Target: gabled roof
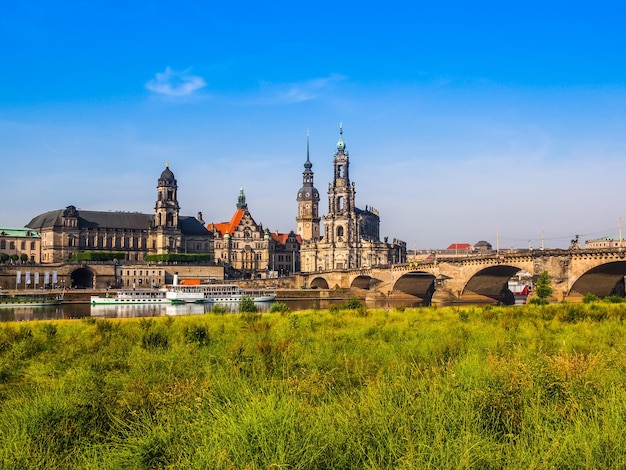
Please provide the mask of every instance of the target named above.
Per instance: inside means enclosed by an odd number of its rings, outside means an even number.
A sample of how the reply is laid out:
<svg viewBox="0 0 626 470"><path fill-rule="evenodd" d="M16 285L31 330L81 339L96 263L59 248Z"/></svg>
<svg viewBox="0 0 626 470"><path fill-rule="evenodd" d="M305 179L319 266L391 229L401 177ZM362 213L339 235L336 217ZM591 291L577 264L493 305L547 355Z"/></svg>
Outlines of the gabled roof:
<svg viewBox="0 0 626 470"><path fill-rule="evenodd" d="M227 233L232 234L241 221L245 213L243 209L238 208L233 215L229 222L215 223L211 223L206 226L209 231L218 230L223 237Z"/></svg>
<svg viewBox="0 0 626 470"><path fill-rule="evenodd" d="M449 246L446 250L453 251L465 251L470 250L473 248L471 244L467 243L454 243Z"/></svg>
<svg viewBox="0 0 626 470"><path fill-rule="evenodd" d="M278 233L277 231L270 234L273 240L280 244L285 245L291 233ZM302 239L301 235L295 235L296 242L300 244L302 243Z"/></svg>

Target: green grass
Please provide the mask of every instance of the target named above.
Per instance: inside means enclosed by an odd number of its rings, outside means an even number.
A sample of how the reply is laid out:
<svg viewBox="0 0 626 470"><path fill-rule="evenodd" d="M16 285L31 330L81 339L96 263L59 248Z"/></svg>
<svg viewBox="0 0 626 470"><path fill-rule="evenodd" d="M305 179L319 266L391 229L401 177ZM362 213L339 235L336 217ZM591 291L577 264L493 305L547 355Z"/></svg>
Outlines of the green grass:
<svg viewBox="0 0 626 470"><path fill-rule="evenodd" d="M1 324L0 332L0 468L166 469L361 468L369 469L626 468L626 364L625 303L592 303L539 306L367 310L361 306L299 312L226 314L219 312L199 316L117 320L84 320Z"/></svg>

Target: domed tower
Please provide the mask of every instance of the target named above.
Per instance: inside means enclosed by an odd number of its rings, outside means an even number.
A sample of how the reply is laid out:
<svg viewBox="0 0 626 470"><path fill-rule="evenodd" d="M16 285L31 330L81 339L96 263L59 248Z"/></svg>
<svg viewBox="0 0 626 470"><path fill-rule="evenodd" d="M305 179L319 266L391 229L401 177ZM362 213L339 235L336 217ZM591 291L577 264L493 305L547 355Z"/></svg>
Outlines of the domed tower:
<svg viewBox="0 0 626 470"><path fill-rule="evenodd" d="M178 228L179 206L177 199L177 182L172 171L168 168L170 164L166 163L166 167L159 178L157 186L157 199L155 207L155 227Z"/></svg>
<svg viewBox="0 0 626 470"><path fill-rule="evenodd" d="M156 240L153 248L158 253L177 252L181 245L181 232L179 229L179 206L177 198L177 182L172 171L168 168L170 164L166 163L166 167L159 178L157 186L157 200L155 205L154 226L156 233Z"/></svg>
<svg viewBox="0 0 626 470"><path fill-rule="evenodd" d="M314 174L312 170L312 163L310 162L309 147L309 134L307 130L307 158L304 164L303 179L303 185L297 194L298 214L296 218L297 224L297 234L300 235L303 241L318 240L320 235L320 218L318 213L319 201L319 193L313 184Z"/></svg>

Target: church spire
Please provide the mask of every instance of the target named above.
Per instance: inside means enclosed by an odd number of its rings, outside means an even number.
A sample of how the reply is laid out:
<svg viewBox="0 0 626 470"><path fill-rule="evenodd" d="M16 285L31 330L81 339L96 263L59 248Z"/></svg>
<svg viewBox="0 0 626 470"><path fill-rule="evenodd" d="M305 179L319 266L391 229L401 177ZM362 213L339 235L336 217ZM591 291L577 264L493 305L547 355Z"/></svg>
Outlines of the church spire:
<svg viewBox="0 0 626 470"><path fill-rule="evenodd" d="M337 147L338 151L342 151L345 150L346 145L343 139L343 127L341 122L340 121L339 129L340 133L339 140L337 144Z"/></svg>
<svg viewBox="0 0 626 470"><path fill-rule="evenodd" d="M307 145L306 150L307 148L306 155L306 161L304 165L305 169L309 171L310 171L312 167L312 163L310 161L310 155L309 138L310 134L308 130L307 131Z"/></svg>
<svg viewBox="0 0 626 470"><path fill-rule="evenodd" d="M246 199L245 196L244 192L243 187L241 187L239 193L237 207L239 209L247 209Z"/></svg>

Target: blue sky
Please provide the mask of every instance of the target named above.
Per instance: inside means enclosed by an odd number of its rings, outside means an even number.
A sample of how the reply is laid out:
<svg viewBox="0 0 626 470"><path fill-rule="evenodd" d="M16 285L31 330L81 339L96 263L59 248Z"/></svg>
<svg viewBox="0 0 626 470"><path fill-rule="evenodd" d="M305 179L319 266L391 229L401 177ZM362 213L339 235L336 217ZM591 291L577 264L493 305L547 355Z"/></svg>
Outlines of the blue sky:
<svg viewBox="0 0 626 470"><path fill-rule="evenodd" d="M135 211L153 213L157 180L167 161L178 180L181 214L194 216L201 211L206 222L228 221L234 211L240 186L244 188L253 218L272 230L295 231L296 201L306 155L306 133L309 129L311 157L323 215L328 211L327 191L340 121L343 125L358 207L373 206L381 212L381 236L405 240L409 248L442 248L452 243L486 240L501 247L541 247L542 233L545 247L566 247L576 234L586 239L619 234L626 163L626 10L619 2L352 2L137 2L59 0L10 2L0 16L0 76L0 157L3 164L1 226L18 228L40 213L73 205L86 210Z"/></svg>

